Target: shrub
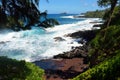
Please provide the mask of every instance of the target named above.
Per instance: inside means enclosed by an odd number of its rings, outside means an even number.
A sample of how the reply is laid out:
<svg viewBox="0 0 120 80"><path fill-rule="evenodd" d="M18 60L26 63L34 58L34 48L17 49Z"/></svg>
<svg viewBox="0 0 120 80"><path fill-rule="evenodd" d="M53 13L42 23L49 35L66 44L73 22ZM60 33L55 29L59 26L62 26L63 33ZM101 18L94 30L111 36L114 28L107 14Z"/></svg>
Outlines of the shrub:
<svg viewBox="0 0 120 80"><path fill-rule="evenodd" d="M106 60L98 65L94 67L79 75L72 80L119 80L120 74L120 51L118 51L116 56L113 57L107 60Z"/></svg>
<svg viewBox="0 0 120 80"><path fill-rule="evenodd" d="M0 80L43 80L43 77L44 71L38 67L31 63L23 61L18 61L14 59L12 59L5 57L0 57Z"/></svg>
<svg viewBox="0 0 120 80"><path fill-rule="evenodd" d="M119 50L120 46L120 25L118 26L108 26L110 27L103 29L105 30L101 30L91 42L91 44L90 42L91 48L89 52L89 55L91 59L90 62L91 64L90 65L92 66L99 63L100 62L104 61L106 59L115 55L116 55L115 52L115 51Z"/></svg>

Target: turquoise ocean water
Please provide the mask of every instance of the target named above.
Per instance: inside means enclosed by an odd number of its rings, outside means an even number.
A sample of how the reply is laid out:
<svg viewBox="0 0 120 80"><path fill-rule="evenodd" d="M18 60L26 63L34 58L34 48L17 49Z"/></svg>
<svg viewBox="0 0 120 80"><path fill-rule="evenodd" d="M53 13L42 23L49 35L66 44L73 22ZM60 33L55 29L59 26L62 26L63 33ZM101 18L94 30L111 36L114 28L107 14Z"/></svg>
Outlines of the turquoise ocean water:
<svg viewBox="0 0 120 80"><path fill-rule="evenodd" d="M97 20L100 20L97 18L74 18L73 16L77 14L49 14L48 16L49 18L53 18L57 19L60 23L60 25L52 28L46 28L45 30L38 27L34 27L34 25L31 30L22 31L18 32L16 32L9 30L0 30L0 56L6 56L15 59L19 60L23 60L30 61L30 62L42 59L50 58L54 56L55 55L71 50L71 47L74 46L81 46L81 44L78 44L75 39L73 39L69 37L65 37L65 35L71 33L81 30L88 30L92 29L93 24L90 24L89 22ZM64 39L64 41L55 41L54 37L60 37Z"/></svg>

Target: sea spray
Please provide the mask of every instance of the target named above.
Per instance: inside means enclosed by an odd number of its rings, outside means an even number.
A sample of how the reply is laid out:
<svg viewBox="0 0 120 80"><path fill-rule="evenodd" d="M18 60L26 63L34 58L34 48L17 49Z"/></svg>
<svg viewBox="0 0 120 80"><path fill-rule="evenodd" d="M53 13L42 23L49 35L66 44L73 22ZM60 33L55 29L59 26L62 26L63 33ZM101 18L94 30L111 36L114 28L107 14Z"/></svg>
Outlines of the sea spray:
<svg viewBox="0 0 120 80"><path fill-rule="evenodd" d="M5 56L16 59L21 60L23 60L30 61L30 62L42 59L50 58L54 56L55 55L71 50L72 47L80 46L82 45L77 43L76 40L69 37L65 37L64 35L75 32L81 30L91 30L93 25L93 24L89 23L96 20L100 20L97 18L93 19L88 19L76 22L76 23L67 24L63 24L58 26L56 26L52 28L48 28L45 30L42 29L38 27L33 27L32 30L21 31L17 32L9 31L4 34L0 34L0 56ZM54 37L60 37L64 39L64 41L55 41Z"/></svg>

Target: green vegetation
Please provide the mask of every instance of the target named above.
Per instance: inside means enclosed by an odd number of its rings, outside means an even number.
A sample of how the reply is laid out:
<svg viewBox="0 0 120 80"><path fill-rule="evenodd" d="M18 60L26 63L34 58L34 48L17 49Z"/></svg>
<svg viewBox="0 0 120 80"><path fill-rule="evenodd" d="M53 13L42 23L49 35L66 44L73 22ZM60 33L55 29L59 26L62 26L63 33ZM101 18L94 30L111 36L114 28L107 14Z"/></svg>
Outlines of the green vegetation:
<svg viewBox="0 0 120 80"><path fill-rule="evenodd" d="M89 62L90 68L88 70L79 75L72 80L120 80L120 4L118 4L119 0L98 0L99 5L102 6L110 6L110 8L106 10L104 17L103 17L105 21L106 21L102 27L102 29L98 32L96 36L89 44L91 47L89 51L90 63Z"/></svg>
<svg viewBox="0 0 120 80"><path fill-rule="evenodd" d="M39 2L41 0L0 0L0 4L1 2L0 7L0 28L10 28L15 31L26 30L31 29L31 26L38 26L43 27L47 28L45 27L49 27L60 24L55 20L53 19L47 19L47 11L43 12L40 12L38 8ZM48 25L45 25L46 24Z"/></svg>
<svg viewBox="0 0 120 80"><path fill-rule="evenodd" d="M113 14L111 18L111 22L110 25L119 25L120 23L120 18L119 20L120 16L120 5L116 7L115 8Z"/></svg>
<svg viewBox="0 0 120 80"><path fill-rule="evenodd" d="M94 11L89 11L85 13L84 12L85 17L90 18L103 18L104 14L105 14L105 10L98 10Z"/></svg>
<svg viewBox="0 0 120 80"><path fill-rule="evenodd" d="M117 5L118 3L120 5L119 1L120 1L120 0L102 0L98 0L98 5L102 7L105 7L110 6L110 9L108 15L108 19L106 21L106 27L108 27L112 21L111 22L113 14L115 10L115 8Z"/></svg>
<svg viewBox="0 0 120 80"><path fill-rule="evenodd" d="M12 59L11 59L4 57L0 57L0 80L44 80L43 76L44 74L44 70L43 70L31 63L23 61L19 61Z"/></svg>
<svg viewBox="0 0 120 80"><path fill-rule="evenodd" d="M98 11L98 10L85 13L85 16L88 17L97 17L102 18L106 21L102 29L98 32L96 36L89 44L91 47L89 51L90 62L90 69L79 75L75 78L72 80L120 80L120 4L117 2L120 2L120 0L98 0L99 7L100 6L110 6L110 8L106 10L106 13L104 10ZM47 13L45 12L40 12L37 8L37 7L39 0L35 0L35 4L33 1L34 0L0 0L1 4L0 5L0 26L6 26L11 28L16 31L30 29L32 25L36 25L38 26L47 28L48 26L52 26L60 23L58 23L58 22L53 19L47 19L46 17ZM23 61L18 61L4 57L0 57L0 79L5 80L43 80L44 71L38 67L31 63L30 63ZM40 20L43 19L45 20Z"/></svg>
<svg viewBox="0 0 120 80"><path fill-rule="evenodd" d="M90 41L91 49L89 50L90 62L90 67L92 67L85 72L79 75L75 78L72 80L118 80L120 76L120 24L118 27L118 25L116 26L110 26L106 28L101 30L91 42Z"/></svg>
<svg viewBox="0 0 120 80"><path fill-rule="evenodd" d="M93 65L98 64L98 63L103 61L104 60L108 58L106 57L111 57L117 54L114 53L118 50L119 50L120 44L120 35L119 37L120 33L120 25L118 26L111 26L102 30L96 35L95 39L92 40L90 44L91 45L90 54L89 54L91 58L91 65Z"/></svg>
<svg viewBox="0 0 120 80"><path fill-rule="evenodd" d="M75 78L72 80L119 80L120 74L120 51L119 51L114 54L118 54L117 55L107 60L106 60L98 65L88 70Z"/></svg>

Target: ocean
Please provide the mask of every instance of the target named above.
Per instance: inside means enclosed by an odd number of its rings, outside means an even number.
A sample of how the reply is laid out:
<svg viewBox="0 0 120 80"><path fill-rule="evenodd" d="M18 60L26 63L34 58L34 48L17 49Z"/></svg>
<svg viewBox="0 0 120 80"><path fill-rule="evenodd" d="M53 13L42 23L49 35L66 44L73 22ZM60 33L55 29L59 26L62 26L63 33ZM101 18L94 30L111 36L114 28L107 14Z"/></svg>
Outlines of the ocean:
<svg viewBox="0 0 120 80"><path fill-rule="evenodd" d="M31 62L43 59L51 58L55 55L68 51L70 51L72 47L81 46L83 45L81 44L80 44L75 40L77 39L73 39L70 37L65 37L65 35L81 30L83 31L86 30L91 30L93 26L93 24L89 22L98 21L101 19L97 18L74 18L73 16L77 14L49 14L48 17L50 18L54 18L58 20L60 24L60 25L50 28L46 28L45 30L41 28L33 26L31 30L30 30L15 32L11 30L0 30L0 56L7 56L7 57L19 60L24 60L30 62ZM54 37L60 37L65 40L62 41L55 41Z"/></svg>

